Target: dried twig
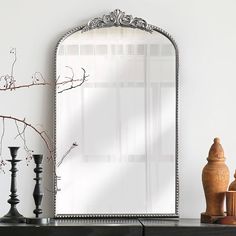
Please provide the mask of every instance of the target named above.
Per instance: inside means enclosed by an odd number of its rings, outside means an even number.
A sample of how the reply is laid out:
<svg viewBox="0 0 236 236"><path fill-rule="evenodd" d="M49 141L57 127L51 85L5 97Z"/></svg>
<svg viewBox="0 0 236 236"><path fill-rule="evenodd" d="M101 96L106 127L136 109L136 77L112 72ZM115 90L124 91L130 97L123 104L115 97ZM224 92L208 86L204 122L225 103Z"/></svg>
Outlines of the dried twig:
<svg viewBox="0 0 236 236"><path fill-rule="evenodd" d="M25 123L23 128L21 132L18 124L16 120L15 119L15 123L18 134L16 135L15 140L18 136L19 137L22 139L24 145L24 149L27 155L26 160L27 162L31 162L29 161L33 159L32 158L33 150L29 149L26 142L25 131L27 127L27 126Z"/></svg>
<svg viewBox="0 0 236 236"><path fill-rule="evenodd" d="M0 140L0 159L1 157L0 162L0 172L1 170L4 174L5 173L4 168L4 167L6 164L6 163L2 156L2 152L3 140L5 132L5 119L2 119L2 126L3 124L2 132Z"/></svg>
<svg viewBox="0 0 236 236"><path fill-rule="evenodd" d="M80 86L85 82L87 77L89 77L89 75L86 75L86 72L84 68L80 68L83 70L83 74L82 79L74 79L74 72L72 68L68 66L65 66L70 69L72 74L71 77L66 76L65 78L69 79L69 80L58 83L57 81L57 85L59 89L60 87L60 85L65 85L69 83L70 83L70 87L63 89L57 92L59 93L63 93L65 91L76 88ZM75 85L76 82L80 82L79 83Z"/></svg>
<svg viewBox="0 0 236 236"><path fill-rule="evenodd" d="M0 77L0 81L2 85L3 83L3 89L7 90L11 90L14 89L15 83L16 82L14 76L14 70L17 58L16 55L16 48L12 48L9 53L14 55L13 61L11 65L11 70L10 75L8 74L1 76Z"/></svg>
<svg viewBox="0 0 236 236"><path fill-rule="evenodd" d="M3 125L2 132L0 142L0 155L2 161L2 152L3 140L5 132L5 120L3 117L2 122L2 127Z"/></svg>
<svg viewBox="0 0 236 236"><path fill-rule="evenodd" d="M5 175L5 171L4 168L6 165L6 164L5 160L1 160L0 163L0 171L4 173Z"/></svg>
<svg viewBox="0 0 236 236"><path fill-rule="evenodd" d="M24 119L20 119L15 117L9 116L0 115L0 119L1 118L4 120L8 119L14 121L17 129L17 135L15 138L19 137L20 136L24 144L24 147L27 153L31 155L32 154L32 150L29 149L26 143L26 139L25 134L26 128L30 128L36 132L38 134L45 144L46 147L49 152L49 160L53 159L53 150L51 141L49 137L46 132L47 131L41 131L31 124L29 123ZM24 125L24 126L21 132L18 123L20 123ZM1 141L1 145L2 143L3 139L2 137ZM3 125L3 126L5 130L5 125Z"/></svg>
<svg viewBox="0 0 236 236"><path fill-rule="evenodd" d="M72 75L71 76L67 76L63 77L67 80L59 82L59 79L61 78L60 74L56 80L56 81L51 82L45 80L41 72L35 72L32 76L32 82L26 84L20 85L16 85L16 80L14 74L15 65L17 61L16 50L16 48L11 48L10 53L14 55L13 61L11 65L11 70L10 75L8 74L1 76L0 77L0 91L12 91L17 89L34 87L37 86L55 86L55 84L58 88L64 86L68 85L71 87L64 88L57 93L61 93L68 90L81 86L86 80L86 78L90 75L86 75L86 72L84 68L80 68L83 70L83 74L82 78L80 78L76 79L75 76L73 68L68 66L64 66L69 69L70 69Z"/></svg>
<svg viewBox="0 0 236 236"><path fill-rule="evenodd" d="M72 150L73 149L79 145L75 142L74 142L68 150L67 152L66 150L66 152L62 157L60 161L58 162L57 167L58 167L62 164L64 160Z"/></svg>

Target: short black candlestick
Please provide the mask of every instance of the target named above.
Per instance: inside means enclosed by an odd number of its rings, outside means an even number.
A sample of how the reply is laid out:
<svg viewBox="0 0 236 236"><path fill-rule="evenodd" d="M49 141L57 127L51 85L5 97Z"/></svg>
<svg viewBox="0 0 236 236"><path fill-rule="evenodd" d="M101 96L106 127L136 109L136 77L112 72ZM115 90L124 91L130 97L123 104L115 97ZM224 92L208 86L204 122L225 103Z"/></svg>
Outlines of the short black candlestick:
<svg viewBox="0 0 236 236"><path fill-rule="evenodd" d="M10 192L11 190L10 198L8 201L8 202L11 206L10 210L9 211L5 216L0 219L1 222L8 223L23 223L25 222L25 218L19 213L16 207L16 205L20 202L18 198L17 192L16 181L16 172L18 171L16 167L18 161L19 163L21 160L16 159L17 154L19 147L9 147L12 159L7 161L11 163L11 167L10 172L12 173L11 176L11 185Z"/></svg>
<svg viewBox="0 0 236 236"><path fill-rule="evenodd" d="M36 177L34 179L36 182L35 187L33 192L33 196L35 203L36 207L34 211L32 212L35 214L36 218L28 218L26 222L30 224L44 224L49 222L49 219L47 218L39 218L39 215L42 214L41 204L43 196L43 194L41 184L42 179L41 174L43 172L43 168L41 166L43 158L43 155L38 154L34 154L33 157L34 161L36 165L36 168L34 168L34 172L36 173Z"/></svg>

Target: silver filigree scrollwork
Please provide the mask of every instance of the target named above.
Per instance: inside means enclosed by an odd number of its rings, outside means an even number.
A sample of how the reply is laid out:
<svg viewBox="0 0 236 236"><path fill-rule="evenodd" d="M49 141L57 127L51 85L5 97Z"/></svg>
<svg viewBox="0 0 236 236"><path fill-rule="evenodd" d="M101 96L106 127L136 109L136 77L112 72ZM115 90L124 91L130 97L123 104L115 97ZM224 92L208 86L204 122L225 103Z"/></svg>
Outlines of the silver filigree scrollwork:
<svg viewBox="0 0 236 236"><path fill-rule="evenodd" d="M122 11L118 9L117 9L112 12L109 14L101 16L103 17L98 17L91 20L86 24L82 30L82 33L90 30L98 28L102 28L114 26L123 26L141 29L147 31L151 33L153 30L153 26L148 24L144 19L136 17L134 17L131 15L127 15Z"/></svg>

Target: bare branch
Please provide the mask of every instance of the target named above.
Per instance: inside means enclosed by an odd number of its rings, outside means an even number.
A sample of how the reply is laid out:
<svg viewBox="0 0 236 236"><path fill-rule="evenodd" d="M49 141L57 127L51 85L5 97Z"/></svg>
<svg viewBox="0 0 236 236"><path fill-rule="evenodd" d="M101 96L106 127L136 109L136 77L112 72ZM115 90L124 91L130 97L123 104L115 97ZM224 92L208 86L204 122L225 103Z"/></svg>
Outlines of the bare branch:
<svg viewBox="0 0 236 236"><path fill-rule="evenodd" d="M27 148L25 134L25 130L28 126L29 127L37 133L40 137L44 143L46 147L49 152L50 155L49 160L53 159L53 150L51 142L48 135L47 135L46 131L41 131L36 128L36 127L29 123L24 119L20 119L15 117L9 116L0 115L0 119L1 118L5 120L6 119L13 120L15 123L17 128L18 134L18 136L20 136L24 143L24 146L26 150L31 151L31 150ZM23 130L21 132L18 125L18 122L23 124L24 126Z"/></svg>
<svg viewBox="0 0 236 236"><path fill-rule="evenodd" d="M11 77L14 77L14 69L17 59L16 52L16 48L12 48L10 51L10 53L14 54L14 60L11 67Z"/></svg>
<svg viewBox="0 0 236 236"><path fill-rule="evenodd" d="M19 127L16 121L15 122L18 133L15 137L16 140L18 136L22 136L25 131L25 130L27 126L24 124L24 127L20 133Z"/></svg>
<svg viewBox="0 0 236 236"><path fill-rule="evenodd" d="M83 70L83 74L82 78L76 79L75 78L75 74L73 68L69 66L64 66L69 69L71 74L72 75L68 76L63 77L67 80L60 82L59 83L59 79L61 78L60 74L55 81L51 82L45 80L41 72L35 72L32 76L32 82L30 83L20 85L16 85L16 81L14 73L15 67L17 60L16 48L12 48L9 53L14 55L14 57L11 66L10 74L7 74L0 76L0 91L12 91L17 89L34 87L35 86L46 86L44 85L51 86L55 86L55 84L58 88L62 86L69 84L70 86L69 88L63 89L57 93L61 93L67 90L75 88L82 85L85 82L86 78L90 75L86 75L86 72L84 68L80 68ZM80 82L79 85L75 83ZM75 86L73 85L76 84Z"/></svg>
<svg viewBox="0 0 236 236"><path fill-rule="evenodd" d="M35 72L33 76L32 77L33 81L31 83L22 85L15 85L15 79L14 82L14 87L10 86L8 80L13 81L9 78L12 78L8 75L2 76L0 77L0 81L2 80L6 80L5 84L2 89L0 86L0 91L11 91L16 89L27 88L38 86L53 86L55 85L59 87L59 86L63 85L72 84L72 87L63 90L58 92L58 93L62 93L64 91L81 86L86 80L86 79L89 75L84 74L87 73L84 71L83 77L79 79L71 79L71 77L64 77L68 79L69 78L70 80L59 82L60 76L58 76L57 80L54 82L46 82L43 76L40 72ZM36 78L37 75L38 77L40 73L41 80L40 82L39 78ZM78 83L76 82L81 82L78 84L79 85L73 86L74 83Z"/></svg>
<svg viewBox="0 0 236 236"><path fill-rule="evenodd" d="M46 82L41 72L35 72L32 77L33 80L33 84L46 83Z"/></svg>
<svg viewBox="0 0 236 236"><path fill-rule="evenodd" d="M72 71L72 77L65 77L71 80L67 81L66 81L61 84L64 85L67 83L71 83L70 87L63 89L57 92L59 93L63 93L64 91L68 91L68 90L76 88L80 86L85 82L87 77L89 77L89 75L86 75L86 72L84 68L80 68L83 70L83 75L82 79L79 79L75 80L74 77L74 73L72 68L71 67L67 67L70 68ZM75 85L73 84L76 82L80 82L79 84Z"/></svg>
<svg viewBox="0 0 236 236"><path fill-rule="evenodd" d="M3 160L1 160L0 163L0 171L4 173L5 174L4 166L5 167L6 166L6 162Z"/></svg>
<svg viewBox="0 0 236 236"><path fill-rule="evenodd" d="M5 132L5 120L3 117L2 122L3 129L2 127L2 133L0 141L0 152L1 162L3 160L2 157L2 152L3 140Z"/></svg>
<svg viewBox="0 0 236 236"><path fill-rule="evenodd" d="M5 174L4 168L6 164L6 163L2 156L2 152L3 140L5 132L5 119L2 120L2 124L3 128L2 129L2 133L0 141L0 159L1 157L0 162L0 171L4 173Z"/></svg>
<svg viewBox="0 0 236 236"><path fill-rule="evenodd" d="M66 152L62 157L60 161L58 162L57 167L58 167L62 164L64 160L73 149L79 145L75 142L74 142L68 150L67 152L66 150Z"/></svg>
<svg viewBox="0 0 236 236"><path fill-rule="evenodd" d="M33 81L32 83L23 85L16 86L15 85L14 90L17 89L23 88L27 88L35 86L41 86L50 85L51 87L52 83L48 82L34 83ZM8 91L8 90L12 91L14 89L12 88L6 87L8 88L0 88L0 91Z"/></svg>
<svg viewBox="0 0 236 236"><path fill-rule="evenodd" d="M32 161L32 158L33 150L29 149L26 142L25 131L27 126L25 123L22 131L20 131L20 129L16 120L15 119L15 124L17 129L18 135L14 138L17 139L15 138L20 137L22 140L24 145L24 149L27 154L26 160L27 160L28 163L31 159Z"/></svg>
<svg viewBox="0 0 236 236"><path fill-rule="evenodd" d="M15 82L16 82L14 78L14 69L17 59L16 52L16 48L12 48L10 52L10 53L14 54L14 58L11 68L11 76L10 76L11 78L9 86L9 88L14 88L15 86Z"/></svg>
<svg viewBox="0 0 236 236"><path fill-rule="evenodd" d="M73 84L74 76L74 72L72 68L68 66L65 66L65 67L70 69L72 74L72 76L71 77L65 76L65 78L70 79Z"/></svg>

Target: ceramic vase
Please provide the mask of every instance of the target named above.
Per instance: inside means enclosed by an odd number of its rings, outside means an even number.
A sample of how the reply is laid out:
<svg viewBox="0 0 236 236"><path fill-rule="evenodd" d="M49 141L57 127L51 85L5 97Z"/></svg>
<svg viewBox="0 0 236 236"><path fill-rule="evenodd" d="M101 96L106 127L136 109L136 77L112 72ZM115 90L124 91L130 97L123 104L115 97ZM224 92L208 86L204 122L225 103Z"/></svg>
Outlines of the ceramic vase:
<svg viewBox="0 0 236 236"><path fill-rule="evenodd" d="M206 210L205 214L211 216L224 216L224 203L225 193L227 190L229 182L229 170L225 163L224 151L220 143L220 138L215 138L212 146L211 146L207 160L208 162L203 169L202 174L202 180L206 201Z"/></svg>

